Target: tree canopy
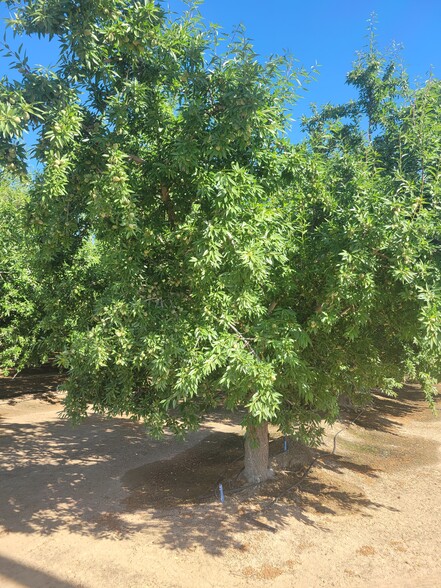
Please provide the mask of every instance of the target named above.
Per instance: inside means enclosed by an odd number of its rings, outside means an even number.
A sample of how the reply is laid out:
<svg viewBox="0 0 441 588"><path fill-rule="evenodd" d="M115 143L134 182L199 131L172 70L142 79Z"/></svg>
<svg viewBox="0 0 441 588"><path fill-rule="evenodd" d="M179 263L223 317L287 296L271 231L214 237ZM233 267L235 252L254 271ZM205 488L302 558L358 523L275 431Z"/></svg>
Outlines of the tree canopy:
<svg viewBox="0 0 441 588"><path fill-rule="evenodd" d="M28 200L26 187L5 177L0 183L0 373L13 369L19 369L34 362L41 362L44 357L44 351L38 346L40 317L38 306L39 286L32 270L31 262L33 246L26 234L26 207Z"/></svg>
<svg viewBox="0 0 441 588"><path fill-rule="evenodd" d="M262 62L241 30L221 41L217 29L206 25L192 6L182 17L168 14L163 5L151 1L103 0L78 3L71 0L28 0L16 4L11 26L18 35L35 33L58 38L62 54L56 68L48 72L30 67L25 54L10 54L21 81L1 81L0 131L3 166L18 171L25 169L25 152L19 136L29 126L39 132L34 154L40 168L30 186L28 214L36 251L34 267L41 287L45 341L69 372L66 413L75 419L86 415L88 406L108 415L126 414L143 419L154 434L168 428L177 433L197 427L204 413L218 406L245 410L243 422L253 438L269 421L285 432L312 441L320 433L322 420L330 422L338 416L338 397L344 394L356 399L377 386L391 392L409 377L421 380L429 399L440 372L440 127L440 84L436 79L414 92L394 61L385 60L373 44L361 56L346 80L357 88L359 98L348 105L325 107L304 123L309 138L296 146L289 139L289 110L308 75L284 55ZM247 471L248 479L263 479L266 465Z"/></svg>

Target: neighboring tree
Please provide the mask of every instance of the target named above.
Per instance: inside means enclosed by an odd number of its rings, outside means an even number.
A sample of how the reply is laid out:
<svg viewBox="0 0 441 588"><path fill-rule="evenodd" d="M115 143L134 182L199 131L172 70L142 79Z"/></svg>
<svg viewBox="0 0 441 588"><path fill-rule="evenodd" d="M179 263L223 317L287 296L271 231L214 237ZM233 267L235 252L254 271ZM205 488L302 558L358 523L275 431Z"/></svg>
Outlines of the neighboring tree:
<svg viewBox="0 0 441 588"><path fill-rule="evenodd" d="M341 363L358 392L365 389L361 381L357 382L357 368L368 369L371 376L391 382L387 389L399 388L406 378L418 379L422 383L428 400L432 402L434 385L441 373L441 313L441 242L439 236L441 221L440 191L441 131L438 121L441 114L441 83L430 78L424 87L416 91L410 89L406 73L394 57L387 61L376 48L373 32L367 52L361 52L346 80L359 92L358 99L342 106L328 105L304 122L311 150L322 158L324 189L328 199L319 243L326 250L315 255L325 259L326 266L338 270L328 272L322 285L324 300L320 305L318 319L329 326L331 336L335 337L335 325L346 323L344 337L353 341L353 345L344 347L347 360ZM363 356L362 361L350 358L353 353ZM324 344L336 346L338 341L334 338ZM332 259L332 250L341 258Z"/></svg>
<svg viewBox="0 0 441 588"><path fill-rule="evenodd" d="M37 349L38 327L38 313L37 309L38 285L30 265L30 245L26 236L26 214L25 209L28 199L26 189L20 185L6 179L0 182L0 373L6 373L11 368L20 369L39 356Z"/></svg>
<svg viewBox="0 0 441 588"><path fill-rule="evenodd" d="M219 44L216 29L205 28L195 10L174 19L155 3L104 0L82 3L66 0L30 0L15 7L14 31L58 37L62 52L57 68L49 72L30 69L24 57L16 56L15 67L23 76L18 94L30 110L28 122L41 130L35 152L42 168L32 185L30 206L45 302L45 325L52 349L59 349L59 362L70 370L65 412L74 419L85 416L89 406L108 415L127 414L144 420L154 434L167 427L177 434L196 427L206 412L221 405L230 410L244 409L246 479L257 482L268 477L268 423L311 443L320 435L322 422L336 419L340 394L357 398L377 386L390 390L409 376L421 379L429 397L434 378L440 374L439 247L435 239L440 221L438 176L423 179L432 199L416 207L416 196L411 189L397 188L399 169L391 159L388 170L377 163L398 136L410 137L410 109L426 116L417 98L408 107L391 96L385 102L381 120L373 117L367 141L360 130L364 118L356 112L352 128L342 133L345 122L323 115L320 124L311 121L311 142L293 147L285 137L299 73L285 57L262 63L241 33ZM398 109L394 130L381 122ZM432 167L439 161L438 154L430 152ZM384 135L381 150L373 144Z"/></svg>

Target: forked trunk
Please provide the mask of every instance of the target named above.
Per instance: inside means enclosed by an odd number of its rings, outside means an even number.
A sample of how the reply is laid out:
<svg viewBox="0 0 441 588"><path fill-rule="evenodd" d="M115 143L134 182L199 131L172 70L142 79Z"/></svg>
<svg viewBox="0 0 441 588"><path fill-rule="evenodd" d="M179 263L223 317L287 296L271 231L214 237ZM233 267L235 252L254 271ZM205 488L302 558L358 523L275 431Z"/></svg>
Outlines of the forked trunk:
<svg viewBox="0 0 441 588"><path fill-rule="evenodd" d="M268 423L264 422L259 425L247 427L245 438L245 445L244 476L248 483L257 483L266 480L272 476L272 470L269 469L269 452Z"/></svg>

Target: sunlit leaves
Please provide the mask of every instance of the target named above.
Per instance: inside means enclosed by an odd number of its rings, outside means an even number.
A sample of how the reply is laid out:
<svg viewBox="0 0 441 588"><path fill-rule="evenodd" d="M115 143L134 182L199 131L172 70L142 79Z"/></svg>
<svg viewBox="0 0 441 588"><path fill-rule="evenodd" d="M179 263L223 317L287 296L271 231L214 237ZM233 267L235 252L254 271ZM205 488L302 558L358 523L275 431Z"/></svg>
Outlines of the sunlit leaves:
<svg viewBox="0 0 441 588"><path fill-rule="evenodd" d="M37 250L34 262L44 296L43 324L47 341L63 366L69 369L67 414L79 418L89 407L111 415L123 413L143 419L156 435L166 427L177 433L196 426L205 411L217 406L246 410L248 425L269 420L303 439L317 440L321 419L335 420L341 393L362 401L373 386L390 390L407 376L421 379L429 396L433 379L440 374L440 173L439 82L432 80L418 92L410 92L405 74L372 47L361 55L347 79L358 91L358 99L346 105L327 106L305 123L310 135L305 144L294 146L288 141L289 109L307 75L287 56L259 59L242 30L219 43L217 29L207 27L194 6L183 16L169 15L156 3L113 0L79 3L68 0L34 0L20 4L13 25L16 31L57 37L63 54L54 71L33 70L20 54L14 58L23 78L13 86L4 81L0 123L2 163L26 160L18 139L30 124L38 133L34 152L41 166L30 189L29 220Z"/></svg>

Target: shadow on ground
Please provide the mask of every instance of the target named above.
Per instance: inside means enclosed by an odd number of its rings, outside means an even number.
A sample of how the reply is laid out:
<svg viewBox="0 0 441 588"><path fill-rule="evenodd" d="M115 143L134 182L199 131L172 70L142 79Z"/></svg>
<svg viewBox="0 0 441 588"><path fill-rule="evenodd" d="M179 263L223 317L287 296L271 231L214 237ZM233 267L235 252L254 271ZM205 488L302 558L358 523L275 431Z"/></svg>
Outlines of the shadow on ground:
<svg viewBox="0 0 441 588"><path fill-rule="evenodd" d="M125 465L115 466L120 460L124 462L123 446L126 455L132 452L144 452L149 443L142 429L123 419L107 420L92 416L87 422L77 427L62 419L32 424L10 423L3 424L0 439L1 480L0 489L0 521L7 532L13 532L49 534L59 529L67 528L74 532L85 533L93 532L101 515L116 510L111 496L113 487L118 486L118 470Z"/></svg>
<svg viewBox="0 0 441 588"><path fill-rule="evenodd" d="M48 401L56 401L56 394L66 378L65 374L61 373L60 370L50 366L46 366L41 368L30 368L11 377L0 376L0 399L9 399L9 404L14 404L23 395L28 394L35 399L41 398Z"/></svg>
<svg viewBox="0 0 441 588"><path fill-rule="evenodd" d="M16 582L18 586L32 588L80 588L80 584L74 584L58 578L52 575L25 564L19 562L11 558L5 557L0 555L0 579L2 578Z"/></svg>
<svg viewBox="0 0 441 588"><path fill-rule="evenodd" d="M49 534L65 529L75 533L123 540L138 532L155 534L162 545L175 549L191 548L198 545L212 554L220 555L226 548L244 549L244 532L261 531L276 532L294 518L303 523L326 531L326 516L347 515L371 516L376 509L396 510L389 505L371 502L354 482L348 482L343 474L374 479L379 475L367 456L365 461L324 451L316 451L317 465L303 480L303 471L279 473L275 480L250 488L240 484L238 478L242 465L242 437L226 432L210 432L210 427L192 437L192 442L179 444L172 436L156 442L148 438L142 426L124 419L105 419L93 416L77 428L62 419L31 424L5 422L0 440L2 467L0 493L2 533L28 533ZM420 411L420 394L411 390L408 397L392 402L381 399L382 414L357 423L361 427L389 432L399 424L399 419ZM220 481L224 484L226 502L222 505L216 492ZM282 442L279 438L272 445L272 453L280 451Z"/></svg>
<svg viewBox="0 0 441 588"><path fill-rule="evenodd" d="M326 529L313 519L313 514L325 512L319 505L321 496L326 495L326 513L337 514L344 510L354 513L366 508L388 508L387 505L374 504L351 488L343 488L322 481L309 484L300 494L295 490L286 492L286 488L300 480L301 472L280 474L276 480L251 488L241 486L235 479L242 466L242 438L236 434L218 432L210 433L193 447L184 444L177 455L172 454L180 448L171 437L158 442L148 439L140 426L122 419L105 420L92 416L85 424L75 428L65 421L42 422L37 425L21 424L5 424L0 443L3 465L0 488L2 534L16 532L46 535L65 529L75 533L123 540L138 532L160 532L161 542L171 548L185 548L199 544L209 552L219 554L228 547L241 548L242 543L235 540L238 533L260 530L275 532L294 518L305 524ZM124 472L133 453L151 458L152 452L171 456ZM217 485L222 475L227 501L223 506L216 495ZM336 464L340 471L361 467L345 459Z"/></svg>
<svg viewBox="0 0 441 588"><path fill-rule="evenodd" d="M371 430L390 433L397 435L405 417L412 417L412 419L418 419L428 414L427 403L423 394L418 386L408 385L399 390L395 398L390 397L380 392L373 394L371 404L364 408L354 409L346 408L342 410L341 421L346 424L355 423L367 430Z"/></svg>
<svg viewBox="0 0 441 588"><path fill-rule="evenodd" d="M375 475L370 467L363 468L348 459L337 459L325 469L320 462L306 477L307 469L296 471L279 471L275 479L253 487L239 484L236 474L240 466L233 461L224 482L226 500L224 504L214 500L198 502L193 501L183 494L179 497L161 468L163 464L151 464L153 469L143 468L144 485L135 487L125 502L127 508L156 523L161 529L161 545L168 548L185 550L200 547L213 555L220 556L227 549L246 549L248 533L258 531L276 533L295 520L324 532L328 531L323 515L334 516L351 515L372 516L374 510L383 509L399 512L392 505L372 501L355 484L337 478L336 474L352 469L365 475ZM216 433L209 438L213 444L209 451L210 455L216 455L215 445L222 451L223 443L234 446L233 439L223 439ZM125 477L125 483L135 481L141 471L131 471ZM184 487L189 475L185 472L181 478L174 473L174 480ZM188 452L187 459L191 461L191 456L198 448L194 448ZM279 441L273 444L273 452L282 445ZM171 469L176 472L177 461L172 460ZM164 502L159 499L161 492L168 497ZM154 494L159 486L158 499ZM194 471L194 476L201 475Z"/></svg>

